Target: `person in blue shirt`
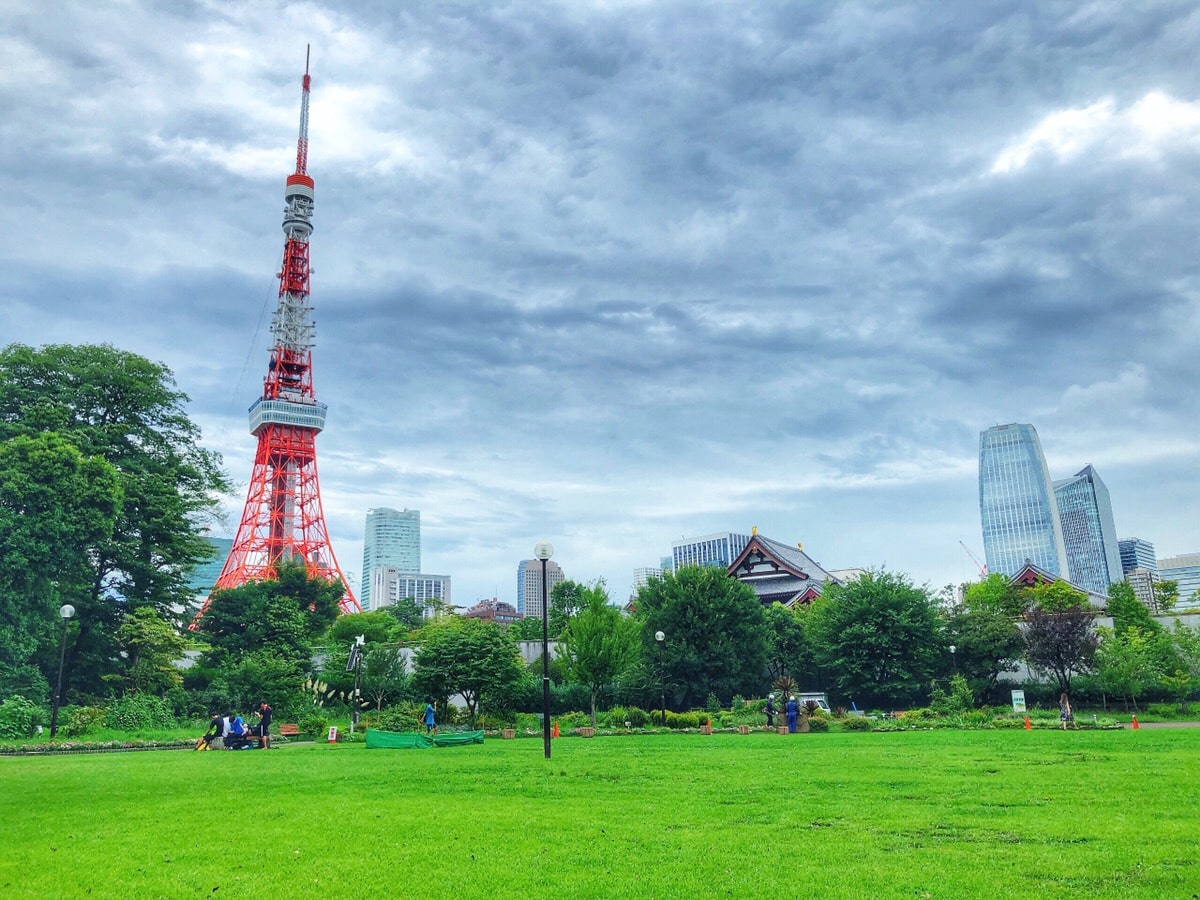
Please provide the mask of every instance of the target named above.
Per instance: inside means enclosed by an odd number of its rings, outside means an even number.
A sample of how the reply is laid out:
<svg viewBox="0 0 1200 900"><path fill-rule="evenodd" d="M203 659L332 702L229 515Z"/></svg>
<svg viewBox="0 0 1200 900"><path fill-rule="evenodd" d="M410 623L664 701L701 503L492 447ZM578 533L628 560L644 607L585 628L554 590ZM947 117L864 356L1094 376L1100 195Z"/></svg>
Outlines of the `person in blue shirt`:
<svg viewBox="0 0 1200 900"><path fill-rule="evenodd" d="M789 733L797 733L797 727L799 707L795 697L790 697L787 702L785 709Z"/></svg>
<svg viewBox="0 0 1200 900"><path fill-rule="evenodd" d="M433 702L429 701L424 711L423 717L427 734L436 730L435 715L435 710Z"/></svg>

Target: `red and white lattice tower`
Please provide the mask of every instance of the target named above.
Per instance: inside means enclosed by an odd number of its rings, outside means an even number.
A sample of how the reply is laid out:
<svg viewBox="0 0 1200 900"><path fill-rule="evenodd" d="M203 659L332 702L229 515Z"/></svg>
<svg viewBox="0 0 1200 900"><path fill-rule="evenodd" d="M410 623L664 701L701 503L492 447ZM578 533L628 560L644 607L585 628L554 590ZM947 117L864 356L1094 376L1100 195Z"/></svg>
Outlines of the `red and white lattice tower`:
<svg viewBox="0 0 1200 900"><path fill-rule="evenodd" d="M314 199L314 181L307 173L310 78L306 57L295 172L286 179L283 230L286 236L277 305L271 327L274 343L261 397L249 409L250 431L259 439L245 506L232 548L213 590L221 590L275 577L280 562L303 559L310 576L341 580L346 590L341 602L341 612L360 612L360 607L334 556L324 517L318 481L315 436L324 428L327 406L316 399L312 375L312 350L314 333L309 296L309 241ZM198 622L209 605L207 600L196 618Z"/></svg>

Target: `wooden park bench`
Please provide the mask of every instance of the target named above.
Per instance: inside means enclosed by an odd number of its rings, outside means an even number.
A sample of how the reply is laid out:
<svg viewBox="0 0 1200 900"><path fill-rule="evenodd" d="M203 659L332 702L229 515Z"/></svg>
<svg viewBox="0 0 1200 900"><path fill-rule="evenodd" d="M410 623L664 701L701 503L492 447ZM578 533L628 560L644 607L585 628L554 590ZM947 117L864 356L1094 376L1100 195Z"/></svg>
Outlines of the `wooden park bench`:
<svg viewBox="0 0 1200 900"><path fill-rule="evenodd" d="M297 723L285 723L280 725L278 733L281 737L286 738L297 739L300 733Z"/></svg>

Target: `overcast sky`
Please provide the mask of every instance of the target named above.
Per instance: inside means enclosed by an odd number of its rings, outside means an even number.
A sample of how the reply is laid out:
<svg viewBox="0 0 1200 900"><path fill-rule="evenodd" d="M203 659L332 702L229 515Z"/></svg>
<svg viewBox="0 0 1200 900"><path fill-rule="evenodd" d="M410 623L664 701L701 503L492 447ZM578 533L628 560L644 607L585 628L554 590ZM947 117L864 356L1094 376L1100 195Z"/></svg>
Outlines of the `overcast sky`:
<svg viewBox="0 0 1200 900"><path fill-rule="evenodd" d="M570 579L606 579L615 599L627 596L635 567L655 565L677 539L732 529L797 543L827 568L885 566L937 587L976 574L960 540L983 558L977 491L978 432L996 423L1033 422L1055 479L1093 463L1111 491L1118 533L1154 541L1160 557L1200 550L1200 393L1196 392L1200 301L1200 9L1193 2L863 3L592 2L542 3L0 2L0 343L108 342L170 365L204 435L240 488L227 502L227 537L237 522L255 450L244 413L262 389L278 282L284 178L293 170L306 42L313 46L309 172L317 181L312 289L316 323L315 386L331 411L317 447L323 500L338 560L357 585L366 509L381 505L422 511L424 571L453 576L453 601L515 600L517 563L545 538Z"/></svg>

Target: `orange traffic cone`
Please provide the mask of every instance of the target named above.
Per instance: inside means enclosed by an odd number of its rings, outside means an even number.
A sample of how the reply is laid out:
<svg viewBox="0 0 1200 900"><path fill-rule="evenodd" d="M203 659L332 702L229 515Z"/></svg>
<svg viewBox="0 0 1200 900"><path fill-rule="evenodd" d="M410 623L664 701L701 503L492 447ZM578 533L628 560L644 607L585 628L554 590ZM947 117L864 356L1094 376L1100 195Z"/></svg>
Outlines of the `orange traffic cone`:
<svg viewBox="0 0 1200 900"><path fill-rule="evenodd" d="M1136 715L1132 715L1132 729L1137 731L1140 727Z"/></svg>
<svg viewBox="0 0 1200 900"><path fill-rule="evenodd" d="M559 736L559 726L556 720L553 724L552 737L557 739Z"/></svg>
<svg viewBox="0 0 1200 900"><path fill-rule="evenodd" d="M1031 723L1027 714L1024 721L1024 726L1025 730L1031 730Z"/></svg>

